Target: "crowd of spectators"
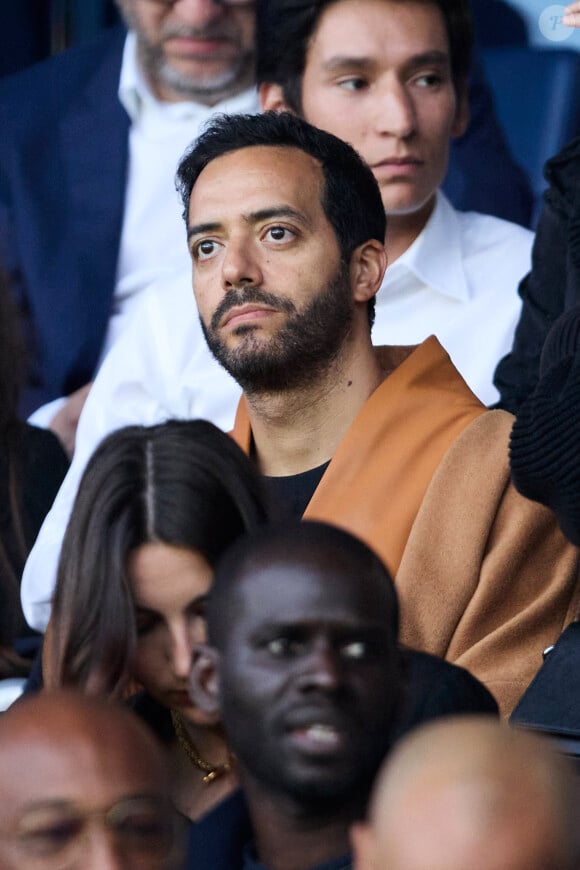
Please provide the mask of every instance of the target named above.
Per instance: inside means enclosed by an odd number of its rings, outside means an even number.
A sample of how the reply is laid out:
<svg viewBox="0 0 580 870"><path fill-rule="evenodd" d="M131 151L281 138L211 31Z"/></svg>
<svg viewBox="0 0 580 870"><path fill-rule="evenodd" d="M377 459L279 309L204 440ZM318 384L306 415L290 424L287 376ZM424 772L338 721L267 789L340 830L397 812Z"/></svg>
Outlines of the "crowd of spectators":
<svg viewBox="0 0 580 870"><path fill-rule="evenodd" d="M544 207L534 234L529 184L498 123L479 52L493 14L524 38L516 12L498 0L116 0L107 7L111 24L95 39L46 58L51 42L31 42L0 79L0 683L17 683L19 697L0 714L1 867L185 870L572 870L580 866L576 770L568 755L580 755L580 697L564 697L580 619L580 475L577 469L580 340L579 137L548 158ZM30 1L13 19L19 30L32 6L47 29L47 5ZM560 24L580 28L580 2L571 2Z"/></svg>

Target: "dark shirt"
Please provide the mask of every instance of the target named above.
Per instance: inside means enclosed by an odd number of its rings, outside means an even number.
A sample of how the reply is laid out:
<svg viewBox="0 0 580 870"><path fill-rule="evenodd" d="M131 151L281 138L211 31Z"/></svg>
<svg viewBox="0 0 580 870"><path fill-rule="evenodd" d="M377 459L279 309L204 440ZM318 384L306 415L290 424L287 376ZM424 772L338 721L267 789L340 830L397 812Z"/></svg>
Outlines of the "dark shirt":
<svg viewBox="0 0 580 870"><path fill-rule="evenodd" d="M302 517L330 462L326 462L317 467L295 475L276 477L263 477L267 503L269 519L273 521L281 521L300 518Z"/></svg>

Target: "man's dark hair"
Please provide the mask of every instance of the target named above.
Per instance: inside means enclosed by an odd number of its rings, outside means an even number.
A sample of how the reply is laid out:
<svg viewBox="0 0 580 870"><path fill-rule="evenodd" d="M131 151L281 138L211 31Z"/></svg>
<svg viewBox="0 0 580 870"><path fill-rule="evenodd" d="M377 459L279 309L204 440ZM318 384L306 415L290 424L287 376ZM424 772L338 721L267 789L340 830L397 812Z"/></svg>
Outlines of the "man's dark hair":
<svg viewBox="0 0 580 870"><path fill-rule="evenodd" d="M258 0L256 40L257 50L257 77L258 85L265 82L279 84L282 88L285 100L292 111L302 114L302 82L309 44L324 10L339 0ZM418 0L438 7L443 17L449 43L452 79L458 96L464 91L470 70L473 38L472 22L468 0ZM403 3L407 0L388 0L392 2Z"/></svg>
<svg viewBox="0 0 580 870"><path fill-rule="evenodd" d="M228 153L250 147L261 146L296 148L310 155L320 163L323 175L322 208L336 235L343 263L348 266L353 250L371 238L384 243L386 228L386 218L379 188L370 168L351 146L333 135L314 127L291 113L267 112L255 115L220 115L213 120L182 159L177 170L176 185L184 205L184 218L187 225L191 191L203 169L215 159ZM372 326L374 314L374 297L369 303L369 320Z"/></svg>
<svg viewBox="0 0 580 870"><path fill-rule="evenodd" d="M230 627L239 609L239 593L246 577L251 577L254 571L265 566L278 564L282 561L324 562L328 569L352 574L353 582L374 584L383 597L384 613L390 621L391 636L396 642L399 628L399 610L397 594L390 572L375 552L360 539L349 532L324 522L292 520L264 526L246 533L230 546L217 563L207 605L207 618L209 643L221 650L230 634Z"/></svg>

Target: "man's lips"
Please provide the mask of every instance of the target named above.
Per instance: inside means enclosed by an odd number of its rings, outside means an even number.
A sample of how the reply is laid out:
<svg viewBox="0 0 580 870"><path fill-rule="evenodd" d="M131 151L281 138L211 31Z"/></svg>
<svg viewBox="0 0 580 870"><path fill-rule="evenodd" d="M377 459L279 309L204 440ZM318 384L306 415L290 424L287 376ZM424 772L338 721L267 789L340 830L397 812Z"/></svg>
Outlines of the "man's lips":
<svg viewBox="0 0 580 870"><path fill-rule="evenodd" d="M216 37L185 37L175 36L166 40L166 44L170 50L179 53L204 56L206 55L221 54L226 50L230 51L232 47L232 42L228 39Z"/></svg>
<svg viewBox="0 0 580 870"><path fill-rule="evenodd" d="M394 176L409 175L414 174L423 166L423 162L417 158L408 156L410 157L398 157L386 158L370 165L372 170L375 174L386 174Z"/></svg>
<svg viewBox="0 0 580 870"><path fill-rule="evenodd" d="M284 719L284 730L291 742L301 750L309 754L333 754L343 749L347 741L351 728L347 719L338 709L324 706L289 710Z"/></svg>
<svg viewBox="0 0 580 870"><path fill-rule="evenodd" d="M346 740L346 732L333 724L322 722L313 722L308 725L292 728L289 732L290 739L300 750L308 754L325 755L332 755L344 747Z"/></svg>
<svg viewBox="0 0 580 870"><path fill-rule="evenodd" d="M228 325L232 325L236 326L247 321L259 320L277 313L275 309L269 306L253 303L249 303L241 306L236 306L229 309L222 318L220 325L221 329Z"/></svg>
<svg viewBox="0 0 580 870"><path fill-rule="evenodd" d="M401 157L388 157L371 164L371 169L380 166L393 166L416 165L422 165L423 161L418 158L411 156L405 156Z"/></svg>

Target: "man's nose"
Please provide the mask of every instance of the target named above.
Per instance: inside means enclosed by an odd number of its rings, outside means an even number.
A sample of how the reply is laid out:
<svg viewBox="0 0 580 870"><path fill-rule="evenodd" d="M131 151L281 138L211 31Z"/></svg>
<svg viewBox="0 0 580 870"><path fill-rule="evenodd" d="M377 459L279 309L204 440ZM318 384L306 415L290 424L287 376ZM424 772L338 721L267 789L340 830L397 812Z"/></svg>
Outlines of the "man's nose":
<svg viewBox="0 0 580 870"><path fill-rule="evenodd" d="M243 286L252 285L259 286L262 282L262 271L252 246L242 240L236 241L229 242L223 257L222 266L222 277L223 287L227 290Z"/></svg>
<svg viewBox="0 0 580 870"><path fill-rule="evenodd" d="M216 0L177 0L173 7L174 14L177 19L183 23L196 28L201 28L223 15L224 11L227 11L226 5Z"/></svg>
<svg viewBox="0 0 580 870"><path fill-rule="evenodd" d="M304 691L315 689L331 692L338 688L341 682L341 664L337 652L329 642L321 640L313 644L311 648L303 658L301 664L301 670L298 680L300 688Z"/></svg>
<svg viewBox="0 0 580 870"><path fill-rule="evenodd" d="M416 127L416 116L413 102L404 84L396 80L390 82L384 87L381 100L377 101L376 118L376 126L379 132L392 135L398 138L406 138L414 132Z"/></svg>
<svg viewBox="0 0 580 870"><path fill-rule="evenodd" d="M138 864L134 863L125 856L122 849L118 843L114 832L107 830L101 823L90 826L90 831L86 833L85 850L82 867L88 870L137 870Z"/></svg>

